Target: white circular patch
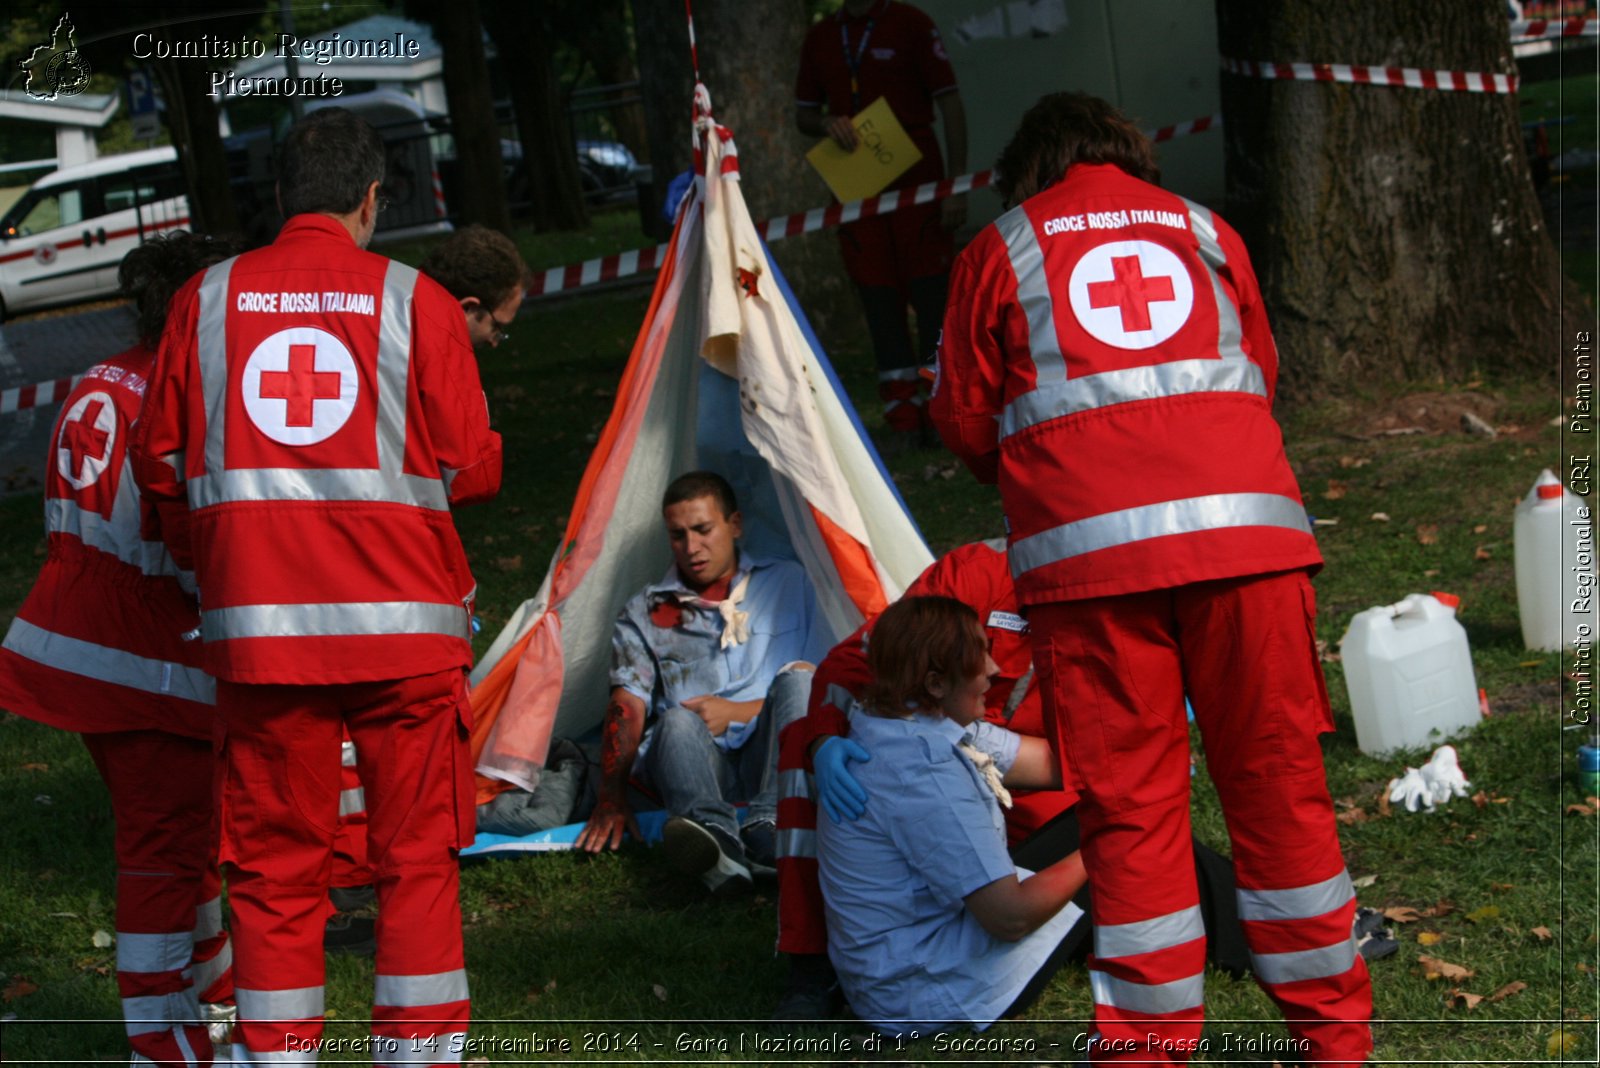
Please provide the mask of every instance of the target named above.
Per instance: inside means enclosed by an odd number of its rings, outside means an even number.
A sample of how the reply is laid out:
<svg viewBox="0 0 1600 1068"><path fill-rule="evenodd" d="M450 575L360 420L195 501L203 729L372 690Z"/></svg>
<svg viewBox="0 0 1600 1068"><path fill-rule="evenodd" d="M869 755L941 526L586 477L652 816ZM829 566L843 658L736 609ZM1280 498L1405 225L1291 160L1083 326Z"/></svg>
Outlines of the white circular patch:
<svg viewBox="0 0 1600 1068"><path fill-rule="evenodd" d="M117 426L113 399L108 393L97 391L82 395L65 413L56 445L57 472L76 490L81 490L95 483L109 464L116 440Z"/></svg>
<svg viewBox="0 0 1600 1068"><path fill-rule="evenodd" d="M282 444L300 446L321 442L340 430L354 411L359 391L359 378L354 357L336 336L311 326L281 330L262 341L247 360L241 380L242 399L250 419L265 435Z"/></svg>
<svg viewBox="0 0 1600 1068"><path fill-rule="evenodd" d="M57 260L57 248L54 244L44 243L34 249L34 258L39 265L50 266Z"/></svg>
<svg viewBox="0 0 1600 1068"><path fill-rule="evenodd" d="M1148 349L1172 337L1187 321L1193 308L1194 292L1188 269L1175 253L1160 245L1140 239L1105 243L1086 253L1075 266L1069 281L1069 300L1075 316L1084 329L1101 342L1123 349Z"/></svg>

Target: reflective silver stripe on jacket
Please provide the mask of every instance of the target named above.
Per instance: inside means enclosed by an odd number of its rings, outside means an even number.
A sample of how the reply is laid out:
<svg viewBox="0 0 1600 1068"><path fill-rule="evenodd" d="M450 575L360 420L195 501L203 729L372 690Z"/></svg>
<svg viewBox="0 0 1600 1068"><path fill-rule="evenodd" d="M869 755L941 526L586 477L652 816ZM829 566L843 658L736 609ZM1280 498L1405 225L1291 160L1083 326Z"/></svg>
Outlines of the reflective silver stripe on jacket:
<svg viewBox="0 0 1600 1068"><path fill-rule="evenodd" d="M158 973L180 971L188 966L192 957L193 939L190 932L159 933L131 933L118 931L116 935L116 970L120 972L141 973Z"/></svg>
<svg viewBox="0 0 1600 1068"><path fill-rule="evenodd" d="M348 603L247 605L201 611L202 639L207 642L253 638L311 636L370 636L404 634L433 634L470 639L470 620L462 605L427 602L356 602Z"/></svg>
<svg viewBox="0 0 1600 1068"><path fill-rule="evenodd" d="M374 1005L388 1007L419 1007L441 1005L468 1000L469 996L467 976L463 968L452 971L418 975L391 975L379 973L375 976Z"/></svg>
<svg viewBox="0 0 1600 1068"><path fill-rule="evenodd" d="M143 540L137 537L138 523L136 518L125 523L118 517L109 520L97 511L84 508L70 498L48 498L45 503L45 519L47 532L74 535L87 546L108 554L150 576L179 578L181 585L187 577L186 589L193 590L192 573L179 570L163 543ZM134 486L131 471L125 467L123 474L126 486ZM120 487L113 514L124 506ZM137 515L135 500L132 504Z"/></svg>
<svg viewBox="0 0 1600 1068"><path fill-rule="evenodd" d="M1277 984L1342 975L1352 967L1358 952L1354 936L1352 935L1331 946L1305 950L1263 954L1251 953L1252 967L1257 978L1263 983Z"/></svg>
<svg viewBox="0 0 1600 1068"><path fill-rule="evenodd" d="M257 990L235 987L235 996L238 1009L238 1018L242 1021L286 1021L312 1019L324 1016L324 988L320 986L272 990Z"/></svg>
<svg viewBox="0 0 1600 1068"><path fill-rule="evenodd" d="M1146 920L1114 925L1098 925L1094 927L1095 954L1098 959L1120 958L1172 948L1202 938L1205 934L1200 908L1196 905L1182 910Z"/></svg>
<svg viewBox="0 0 1600 1068"><path fill-rule="evenodd" d="M1180 1012L1199 1007L1203 1003L1204 989L1203 973L1161 984L1145 985L1122 980L1097 969L1091 969L1089 973L1094 1004L1152 1015L1162 1015Z"/></svg>
<svg viewBox="0 0 1600 1068"><path fill-rule="evenodd" d="M357 752L353 741L346 740L341 742L341 766L353 768L357 766Z"/></svg>
<svg viewBox="0 0 1600 1068"><path fill-rule="evenodd" d="M801 798L813 801L813 789L810 775L801 768L779 771L778 793L780 798Z"/></svg>
<svg viewBox="0 0 1600 1068"><path fill-rule="evenodd" d="M413 268L392 260L388 264L382 292L377 367L378 410L377 429L377 452L380 470L398 477L403 470L407 425L408 380L411 361L411 312L418 272Z"/></svg>
<svg viewBox="0 0 1600 1068"><path fill-rule="evenodd" d="M1236 891L1239 917L1244 921L1268 921L1305 919L1324 915L1349 903L1354 896L1353 888L1346 870L1341 870L1337 875L1321 882L1300 887L1275 890L1256 890L1240 888Z"/></svg>
<svg viewBox="0 0 1600 1068"><path fill-rule="evenodd" d="M1014 577L1059 561L1116 546L1157 537L1216 529L1251 526L1279 527L1309 534L1311 529L1303 504L1286 496L1262 493L1233 493L1174 500L1107 513L1060 525L1016 541L1010 548L1010 562Z"/></svg>
<svg viewBox="0 0 1600 1068"><path fill-rule="evenodd" d="M1236 307L1228 296L1216 269L1226 263L1209 210L1188 201L1192 231L1200 243L1200 261L1208 277L1218 315L1217 359L1209 356L1069 378L1055 327L1054 303L1040 245L1030 219L1017 207L994 222L1005 244L1017 284L1017 294L1028 328L1030 356L1036 373L1036 388L1009 401L1000 420L1001 441L1026 428L1063 416L1127 402L1205 392L1234 392L1266 397L1265 379L1259 366L1249 360L1242 347L1242 327Z"/></svg>
<svg viewBox="0 0 1600 1068"><path fill-rule="evenodd" d="M197 355L196 359L206 422L206 436L204 444L204 468L207 476L225 471L226 392L228 384L226 361L226 331L227 301L231 271L236 261L237 257L218 263L207 269L197 293L198 305L196 332ZM192 483L189 488L191 506L197 508L203 505L194 495Z"/></svg>
<svg viewBox="0 0 1600 1068"><path fill-rule="evenodd" d="M401 1068L412 1065L460 1064L465 1047L464 1035L468 1024L458 1023L434 1035L411 1037L373 1036L373 1068Z"/></svg>
<svg viewBox="0 0 1600 1068"><path fill-rule="evenodd" d="M184 665L150 658L51 632L17 617L12 622L4 640L4 647L31 660L61 671L150 693L168 695L203 704L215 704L215 681L201 670Z"/></svg>
<svg viewBox="0 0 1600 1068"><path fill-rule="evenodd" d="M258 1051L248 1049L243 1043L235 1042L231 1044L232 1062L217 1060L216 1064L251 1065L303 1065L319 1063L319 1049L312 1043L304 1043L308 1048L289 1050L280 1050ZM396 1039L396 1043L406 1040Z"/></svg>
<svg viewBox="0 0 1600 1068"><path fill-rule="evenodd" d="M188 481L189 498L193 507L198 508L243 501L313 501L326 500L400 504L441 511L449 509L445 486L440 479L368 469L261 468L209 472Z"/></svg>

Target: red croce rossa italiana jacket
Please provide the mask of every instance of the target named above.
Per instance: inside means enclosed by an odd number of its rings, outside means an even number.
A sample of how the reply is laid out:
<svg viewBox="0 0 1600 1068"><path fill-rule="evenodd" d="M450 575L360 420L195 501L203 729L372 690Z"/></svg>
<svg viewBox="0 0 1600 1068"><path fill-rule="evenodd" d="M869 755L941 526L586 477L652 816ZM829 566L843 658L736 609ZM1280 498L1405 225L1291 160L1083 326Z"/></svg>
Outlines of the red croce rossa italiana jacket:
<svg viewBox="0 0 1600 1068"><path fill-rule="evenodd" d="M1009 526L1011 566L1021 604L1083 599L1168 588L1199 581L1314 567L1321 562L1271 408L1278 362L1256 280L1238 234L1208 210L1106 164L1074 164L1063 179L1000 217L976 238L955 263L930 413L947 445L984 481L998 481Z"/></svg>
<svg viewBox="0 0 1600 1068"><path fill-rule="evenodd" d="M469 665L473 582L449 506L490 499L500 487L501 447L488 414L462 311L442 287L408 267L357 247L345 227L329 216L306 214L291 218L272 245L216 265L187 284L174 301L132 455L142 486L152 498L185 497L191 511L189 551L199 587L206 667L218 678L237 683L330 684L405 678Z"/></svg>

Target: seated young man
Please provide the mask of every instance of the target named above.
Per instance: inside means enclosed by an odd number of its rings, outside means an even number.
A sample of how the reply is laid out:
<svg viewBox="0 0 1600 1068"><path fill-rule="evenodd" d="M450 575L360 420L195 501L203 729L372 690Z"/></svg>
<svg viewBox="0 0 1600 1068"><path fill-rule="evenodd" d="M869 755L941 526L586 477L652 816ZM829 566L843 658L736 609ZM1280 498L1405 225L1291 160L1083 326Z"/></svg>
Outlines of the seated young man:
<svg viewBox="0 0 1600 1068"><path fill-rule="evenodd" d="M619 847L625 829L639 837L626 795L630 773L640 772L671 814L663 832L665 846L682 871L700 876L709 889L722 893L750 885L752 869L772 871L775 861L777 736L783 727L805 715L812 663L828 644L805 571L796 563L755 558L739 551L742 521L731 485L716 473L695 470L674 480L663 495L663 518L675 563L665 576L633 597L620 613L613 635L611 701L604 720L600 798L576 845L590 852ZM747 819L741 832L734 804L748 801Z"/></svg>

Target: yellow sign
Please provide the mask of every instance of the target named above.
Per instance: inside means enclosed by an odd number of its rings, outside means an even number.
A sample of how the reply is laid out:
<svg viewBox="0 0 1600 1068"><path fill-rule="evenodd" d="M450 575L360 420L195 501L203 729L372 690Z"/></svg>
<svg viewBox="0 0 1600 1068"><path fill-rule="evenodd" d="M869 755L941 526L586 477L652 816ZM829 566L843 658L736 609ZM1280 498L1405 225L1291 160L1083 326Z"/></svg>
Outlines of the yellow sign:
<svg viewBox="0 0 1600 1068"><path fill-rule="evenodd" d="M922 158L922 153L910 139L885 99L880 97L851 119L860 142L854 151L845 151L829 136L808 151L806 158L824 179L839 202L848 202L873 196L881 192Z"/></svg>

